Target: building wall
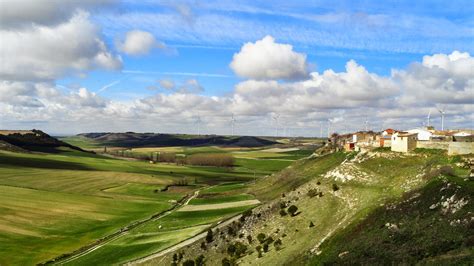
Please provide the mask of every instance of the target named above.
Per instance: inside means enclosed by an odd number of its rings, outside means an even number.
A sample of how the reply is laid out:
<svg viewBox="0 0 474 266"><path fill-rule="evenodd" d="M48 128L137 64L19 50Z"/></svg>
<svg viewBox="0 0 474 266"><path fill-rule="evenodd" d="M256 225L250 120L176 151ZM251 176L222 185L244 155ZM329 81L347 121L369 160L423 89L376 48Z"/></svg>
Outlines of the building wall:
<svg viewBox="0 0 474 266"><path fill-rule="evenodd" d="M417 141L417 148L436 149L448 150L448 147L450 142L434 141Z"/></svg>
<svg viewBox="0 0 474 266"><path fill-rule="evenodd" d="M457 155L470 154L474 154L474 143L472 142L450 142L449 144L448 151L448 155Z"/></svg>
<svg viewBox="0 0 474 266"><path fill-rule="evenodd" d="M392 137L391 149L392 151L401 152L407 152L413 150L417 147L416 135L412 135L414 136L404 137L395 137L394 141Z"/></svg>

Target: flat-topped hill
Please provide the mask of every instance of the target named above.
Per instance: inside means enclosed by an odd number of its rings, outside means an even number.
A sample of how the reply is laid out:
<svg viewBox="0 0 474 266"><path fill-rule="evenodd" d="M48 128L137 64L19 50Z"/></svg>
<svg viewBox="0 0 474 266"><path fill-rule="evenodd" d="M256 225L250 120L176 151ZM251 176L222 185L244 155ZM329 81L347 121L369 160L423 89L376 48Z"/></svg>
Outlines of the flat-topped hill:
<svg viewBox="0 0 474 266"><path fill-rule="evenodd" d="M189 135L167 134L145 133L126 132L124 133L106 133L87 133L79 134L78 136L86 138L103 145L107 145L123 147L129 147L174 146L206 146L210 145L223 146L248 147L259 147L277 144L277 142L259 137L246 136L232 137L212 135Z"/></svg>

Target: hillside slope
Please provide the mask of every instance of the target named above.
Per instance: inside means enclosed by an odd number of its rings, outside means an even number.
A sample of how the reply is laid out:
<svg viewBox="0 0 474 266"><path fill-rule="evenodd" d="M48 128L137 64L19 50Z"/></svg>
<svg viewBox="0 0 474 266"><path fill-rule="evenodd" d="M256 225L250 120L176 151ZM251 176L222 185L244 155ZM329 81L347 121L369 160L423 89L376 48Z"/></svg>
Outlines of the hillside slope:
<svg viewBox="0 0 474 266"><path fill-rule="evenodd" d="M4 144L0 145L0 149L10 151L24 152L25 151L34 151L54 153L61 152L60 148L64 148L71 149L77 151L85 151L80 148L69 144L55 138L47 134L42 131L32 129L34 130L19 133L19 132L0 134L0 141Z"/></svg>
<svg viewBox="0 0 474 266"><path fill-rule="evenodd" d="M178 251L174 254L169 254L143 263L149 265L160 263L181 263L187 260L199 260L199 255L209 265L226 264L256 265L319 264L326 261L318 258L326 258L324 254L337 254L346 251L343 247L337 248L331 253L327 241L337 235L363 222L388 203L395 204L405 195L416 189L422 189L427 183L444 178L446 174L455 175L467 175L466 171L460 169L455 165L456 159L449 158L441 152L421 152L403 155L390 152L380 151L357 154L335 153L298 162L279 174L260 179L249 191L267 203L254 209L252 214L223 230L213 232L214 236L211 242L200 241ZM387 262L375 259L356 261L360 264ZM443 165L456 168L454 172L450 170L440 171L439 167ZM327 262L341 262L332 260L333 256L328 255ZM467 205L462 207L469 213L471 207ZM341 263L352 264L350 260ZM417 224L417 219L413 219L413 224ZM365 249L371 248L366 245Z"/></svg>
<svg viewBox="0 0 474 266"><path fill-rule="evenodd" d="M195 136L191 135L156 134L154 133L144 133L127 132L123 133L87 133L79 134L78 136L92 140L103 145L122 147L148 147L171 146L196 146L213 145L224 146L247 147L260 147L275 144L277 142L261 138L248 136L236 137L230 137L210 135Z"/></svg>

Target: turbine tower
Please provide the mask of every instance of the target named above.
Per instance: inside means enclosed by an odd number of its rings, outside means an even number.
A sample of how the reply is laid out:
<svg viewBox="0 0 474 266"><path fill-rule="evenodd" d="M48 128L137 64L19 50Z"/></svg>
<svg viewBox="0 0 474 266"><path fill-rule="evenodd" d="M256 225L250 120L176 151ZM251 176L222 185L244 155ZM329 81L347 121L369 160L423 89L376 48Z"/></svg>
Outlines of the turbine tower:
<svg viewBox="0 0 474 266"><path fill-rule="evenodd" d="M430 122L431 110L430 108L427 118L427 127L430 127Z"/></svg>
<svg viewBox="0 0 474 266"><path fill-rule="evenodd" d="M200 125L202 121L200 116L198 115L196 118L197 129L198 131L198 136L199 136L201 135L200 130Z"/></svg>
<svg viewBox="0 0 474 266"><path fill-rule="evenodd" d="M276 135L278 138L278 130L279 122L280 114L276 113L274 114L276 115L272 116L273 121L274 119L275 121L275 125Z"/></svg>
<svg viewBox="0 0 474 266"><path fill-rule="evenodd" d="M328 128L327 132L328 134L328 138L330 138L330 131L331 119L328 119Z"/></svg>
<svg viewBox="0 0 474 266"><path fill-rule="evenodd" d="M232 114L231 122L232 136L234 136L234 128L236 120L235 119L234 114Z"/></svg>
<svg viewBox="0 0 474 266"><path fill-rule="evenodd" d="M320 138L323 138L323 124L322 126L323 122L321 120L320 123Z"/></svg>
<svg viewBox="0 0 474 266"><path fill-rule="evenodd" d="M366 117L365 124L365 131L368 132L369 130L368 131L369 127L369 124L368 117Z"/></svg>
<svg viewBox="0 0 474 266"><path fill-rule="evenodd" d="M444 131L444 122L445 112L445 108L442 109L438 108L438 110L441 115L441 130Z"/></svg>

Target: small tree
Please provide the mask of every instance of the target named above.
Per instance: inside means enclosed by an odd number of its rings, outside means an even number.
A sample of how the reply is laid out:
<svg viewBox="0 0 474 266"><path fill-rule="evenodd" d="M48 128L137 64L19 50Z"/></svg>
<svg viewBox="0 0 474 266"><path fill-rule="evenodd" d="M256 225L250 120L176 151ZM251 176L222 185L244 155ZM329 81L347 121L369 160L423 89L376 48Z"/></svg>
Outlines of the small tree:
<svg viewBox="0 0 474 266"><path fill-rule="evenodd" d="M269 251L269 246L266 242L263 246L263 250L265 253Z"/></svg>
<svg viewBox="0 0 474 266"><path fill-rule="evenodd" d="M262 247L263 246L259 245L257 247L256 245L256 250L258 253L258 257L261 258L262 256Z"/></svg>
<svg viewBox="0 0 474 266"><path fill-rule="evenodd" d="M285 209L281 209L279 212L280 215L282 216L286 216L287 215L287 211L286 213Z"/></svg>
<svg viewBox="0 0 474 266"><path fill-rule="evenodd" d="M338 185L334 183L332 185L332 189L334 192L339 190L340 189Z"/></svg>
<svg viewBox="0 0 474 266"><path fill-rule="evenodd" d="M298 210L298 209L295 205L291 205L288 209L288 212L292 215L290 216L295 216Z"/></svg>
<svg viewBox="0 0 474 266"><path fill-rule="evenodd" d="M313 222L311 220L309 226L310 228L315 226Z"/></svg>
<svg viewBox="0 0 474 266"><path fill-rule="evenodd" d="M263 243L265 241L266 237L267 236L263 233L259 233L257 236L258 241L261 243Z"/></svg>
<svg viewBox="0 0 474 266"><path fill-rule="evenodd" d="M206 241L209 243L213 241L213 233L211 229L209 229L206 236Z"/></svg>

